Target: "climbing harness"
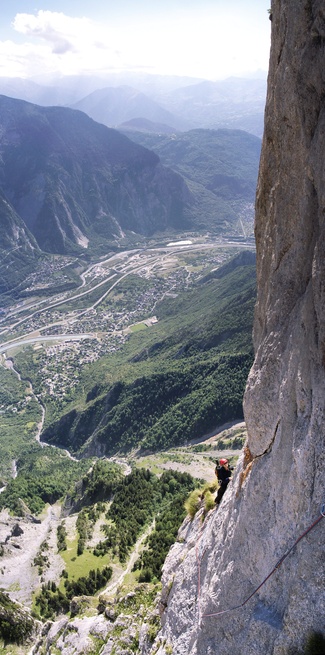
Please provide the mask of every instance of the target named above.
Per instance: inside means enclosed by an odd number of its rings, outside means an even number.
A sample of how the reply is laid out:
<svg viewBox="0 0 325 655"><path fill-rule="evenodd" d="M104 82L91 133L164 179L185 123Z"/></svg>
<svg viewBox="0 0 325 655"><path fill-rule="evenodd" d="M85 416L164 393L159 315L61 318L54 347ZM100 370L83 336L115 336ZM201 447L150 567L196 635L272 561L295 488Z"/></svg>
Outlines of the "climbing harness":
<svg viewBox="0 0 325 655"><path fill-rule="evenodd" d="M200 614L200 605L201 583L200 567L206 548L200 558L198 556L198 545L203 533L203 526L202 528L196 544L196 556L198 567L198 591L197 595L199 610L199 618L205 618L219 616L232 612L245 606L250 600L272 576L282 564L289 555L303 538L316 527L325 516L325 501L320 508L320 515L297 539L294 543L278 561L271 571L254 591L241 603L231 608L217 612Z"/></svg>

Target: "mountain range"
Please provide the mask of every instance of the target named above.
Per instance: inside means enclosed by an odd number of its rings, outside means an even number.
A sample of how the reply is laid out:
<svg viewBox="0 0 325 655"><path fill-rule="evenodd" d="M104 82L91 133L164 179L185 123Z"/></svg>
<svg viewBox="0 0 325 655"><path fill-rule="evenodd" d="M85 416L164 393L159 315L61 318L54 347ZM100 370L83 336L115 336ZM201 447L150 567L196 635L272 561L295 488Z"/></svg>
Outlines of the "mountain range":
<svg viewBox="0 0 325 655"><path fill-rule="evenodd" d="M231 201L233 208L238 200L242 208L245 202L254 204L257 171L260 154L261 141L258 137L240 130L220 129L216 130L206 129L194 129L187 132L175 132L163 125L152 124L147 119L128 121L119 128L133 140L155 152L159 157L162 163L182 175L194 195L200 195L202 211L205 215L209 214L208 204L213 196L215 218L214 221L216 226L225 212L225 204Z"/></svg>
<svg viewBox="0 0 325 655"><path fill-rule="evenodd" d="M7 204L2 209L8 220L14 213L20 217L40 248L48 252L63 253L77 253L92 245L111 242L123 236L127 230L146 235L169 228L182 229L191 227L193 216L192 207L193 199L186 185L180 176L162 166L157 155L138 145L119 133L95 122L81 112L59 107L41 107L2 96L0 100L1 153L0 182Z"/></svg>
<svg viewBox="0 0 325 655"><path fill-rule="evenodd" d="M137 88L124 85L97 89L77 102L73 107L84 111L94 119L108 126L115 127L120 123L135 118L143 118L158 122L167 123L175 129L184 131L193 128L228 128L245 130L261 137L263 132L266 83L264 79L241 79L236 77L216 82L205 81L164 91L147 93L140 92Z"/></svg>
<svg viewBox="0 0 325 655"><path fill-rule="evenodd" d="M149 96L129 86L124 85L117 87L110 87L96 90L72 106L72 108L78 109L87 113L90 117L99 122L111 127L115 127L124 122L137 117L143 117L149 120L170 125L175 129L182 130L188 129L192 127L192 122L178 116L162 106Z"/></svg>
<svg viewBox="0 0 325 655"><path fill-rule="evenodd" d="M261 137L263 133L265 100L266 96L266 79L250 79L231 77L224 80L214 81L204 81L184 87L170 91L160 97L160 104L185 120L192 123L192 127L241 129Z"/></svg>
<svg viewBox="0 0 325 655"><path fill-rule="evenodd" d="M2 293L18 284L44 253L76 255L106 252L112 247L140 240L147 236L203 230L226 235L252 235L254 193L259 161L260 139L241 131L192 130L185 133L176 133L165 124L165 136L154 134L160 125L146 121L149 126L147 133L127 130L124 134L96 122L80 111L62 107L44 107L0 95L1 160L0 165L0 248L2 259L6 263L0 270L0 289Z"/></svg>
<svg viewBox="0 0 325 655"><path fill-rule="evenodd" d="M187 86L201 82L200 78L158 75L125 71L102 76L96 75L75 75L59 76L53 75L37 76L30 79L15 77L0 77L0 94L9 96L18 99L22 99L43 106L56 105L67 106L76 103L96 90L112 87L129 86L155 99L162 93L168 93L183 86Z"/></svg>
<svg viewBox="0 0 325 655"><path fill-rule="evenodd" d="M108 75L103 78L91 76L71 76L30 80L0 77L0 94L24 100L44 106L55 105L75 107L83 110L93 118L111 127L115 127L126 120L137 118L145 118L155 122L167 122L176 129L186 130L194 128L222 128L241 129L262 137L266 91L266 74L251 78L241 78L231 77L224 80L211 81L192 78L132 73L128 72Z"/></svg>

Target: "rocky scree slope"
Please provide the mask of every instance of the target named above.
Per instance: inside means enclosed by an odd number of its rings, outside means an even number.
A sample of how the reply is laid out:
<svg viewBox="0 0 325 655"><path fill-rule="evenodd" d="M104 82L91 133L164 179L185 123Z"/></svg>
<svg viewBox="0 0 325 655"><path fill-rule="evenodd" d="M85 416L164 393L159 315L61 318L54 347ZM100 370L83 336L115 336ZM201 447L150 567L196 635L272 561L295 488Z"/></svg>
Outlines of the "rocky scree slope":
<svg viewBox="0 0 325 655"><path fill-rule="evenodd" d="M2 264L0 272L0 293L6 292L11 288L15 288L18 283L27 277L41 259L42 255L35 239L3 194L0 188L0 259Z"/></svg>
<svg viewBox="0 0 325 655"><path fill-rule="evenodd" d="M158 638L172 644L173 654L284 655L304 652L309 633L324 632L325 607L324 534L325 520L321 519L247 604L224 614L217 613L242 604L260 584L300 535L319 518L324 495L325 306L324 302L325 258L324 187L325 117L323 102L325 92L324 65L325 16L322 1L272 0L272 40L265 126L256 205L256 227L258 294L254 328L255 360L247 385L244 407L248 433L247 449L219 510L206 518L203 527L198 518L184 527L183 543L175 545L165 563L163 629ZM156 652L162 655L168 651L158 640Z"/></svg>

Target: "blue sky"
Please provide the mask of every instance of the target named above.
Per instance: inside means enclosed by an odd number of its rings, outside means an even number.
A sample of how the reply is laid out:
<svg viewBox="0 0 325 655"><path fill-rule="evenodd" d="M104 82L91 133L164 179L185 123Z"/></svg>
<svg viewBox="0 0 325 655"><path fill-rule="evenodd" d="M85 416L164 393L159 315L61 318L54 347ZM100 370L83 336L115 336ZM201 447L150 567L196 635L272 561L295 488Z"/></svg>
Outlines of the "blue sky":
<svg viewBox="0 0 325 655"><path fill-rule="evenodd" d="M164 74L185 75L210 79L219 79L232 75L245 75L260 69L267 70L269 49L270 27L267 10L271 0L177 0L39 0L11 0L1 8L0 43L0 76L32 77L40 74L53 73L67 74L94 73L101 75L111 71L133 70Z"/></svg>

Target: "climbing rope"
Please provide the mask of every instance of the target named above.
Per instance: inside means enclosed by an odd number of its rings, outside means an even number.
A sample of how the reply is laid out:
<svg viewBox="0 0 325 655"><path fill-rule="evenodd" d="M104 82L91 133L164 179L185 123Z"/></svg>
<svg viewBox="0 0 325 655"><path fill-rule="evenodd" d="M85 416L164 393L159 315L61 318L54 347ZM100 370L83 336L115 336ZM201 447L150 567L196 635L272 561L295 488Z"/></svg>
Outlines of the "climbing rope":
<svg viewBox="0 0 325 655"><path fill-rule="evenodd" d="M241 603L229 609L211 613L207 613L200 615L200 608L199 611L199 615L203 618L218 616L232 612L245 606L250 600L261 588L277 570L302 539L315 528L318 523L325 517L325 501L321 507L320 515L297 539L289 549L279 560L271 571L254 591ZM200 561L197 556L198 568L198 604L200 601L200 566L204 553L203 554ZM198 535L200 540L202 535Z"/></svg>

